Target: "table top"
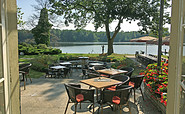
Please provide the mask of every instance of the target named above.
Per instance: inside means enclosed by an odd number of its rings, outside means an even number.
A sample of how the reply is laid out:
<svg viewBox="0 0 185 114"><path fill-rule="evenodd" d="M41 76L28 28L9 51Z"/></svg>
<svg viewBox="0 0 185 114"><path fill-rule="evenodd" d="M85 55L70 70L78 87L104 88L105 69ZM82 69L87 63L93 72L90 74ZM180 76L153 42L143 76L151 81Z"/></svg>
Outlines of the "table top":
<svg viewBox="0 0 185 114"><path fill-rule="evenodd" d="M69 62L63 62L59 64L63 65L71 65L73 63Z"/></svg>
<svg viewBox="0 0 185 114"><path fill-rule="evenodd" d="M79 59L89 59L89 57L79 57Z"/></svg>
<svg viewBox="0 0 185 114"><path fill-rule="evenodd" d="M101 63L91 63L88 65L97 66L103 66L103 64Z"/></svg>
<svg viewBox="0 0 185 114"><path fill-rule="evenodd" d="M116 85L121 83L123 82L112 79L104 77L101 77L101 79L108 79L111 81L94 81L100 78L98 76L97 78L93 78L84 80L81 80L80 82L94 87L98 89L104 88L107 87L114 85Z"/></svg>
<svg viewBox="0 0 185 114"><path fill-rule="evenodd" d="M56 69L58 70L59 69L67 68L64 66L53 66L49 68Z"/></svg>
<svg viewBox="0 0 185 114"><path fill-rule="evenodd" d="M106 74L110 75L114 75L118 74L127 73L129 71L124 70L120 70L111 68L109 69L96 70L97 72Z"/></svg>

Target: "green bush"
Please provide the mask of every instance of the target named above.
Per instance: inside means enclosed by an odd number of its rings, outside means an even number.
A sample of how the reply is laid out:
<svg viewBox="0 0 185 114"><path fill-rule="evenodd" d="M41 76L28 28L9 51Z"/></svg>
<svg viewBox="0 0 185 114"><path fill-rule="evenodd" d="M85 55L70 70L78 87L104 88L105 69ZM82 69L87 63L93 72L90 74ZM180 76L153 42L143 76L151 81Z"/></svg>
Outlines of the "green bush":
<svg viewBox="0 0 185 114"><path fill-rule="evenodd" d="M31 60L32 65L32 69L37 71L44 72L45 72L48 67L49 64L53 64L58 62L58 56L43 55L42 55L39 57L35 58Z"/></svg>
<svg viewBox="0 0 185 114"><path fill-rule="evenodd" d="M63 52L59 49L52 48L50 47L48 48L45 44L41 44L33 46L29 44L23 43L18 45L19 51L19 55L21 51L22 53L23 51L24 55L33 55L44 54L48 54L46 55L51 54L59 54Z"/></svg>

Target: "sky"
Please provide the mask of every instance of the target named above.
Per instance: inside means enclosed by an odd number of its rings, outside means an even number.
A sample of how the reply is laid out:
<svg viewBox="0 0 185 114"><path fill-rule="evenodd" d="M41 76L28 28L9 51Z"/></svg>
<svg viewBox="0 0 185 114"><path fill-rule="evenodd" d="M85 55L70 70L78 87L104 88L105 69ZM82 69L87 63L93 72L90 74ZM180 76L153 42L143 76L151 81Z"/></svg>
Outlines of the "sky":
<svg viewBox="0 0 185 114"><path fill-rule="evenodd" d="M17 0L17 6L23 9L20 10L24 13L23 18L24 21L27 21L30 16L35 12L33 7L32 6L32 5L36 5L36 1L34 0ZM132 23L131 24L127 22L124 20L122 25L121 23L121 31L126 31L124 32L131 31L137 31L141 28L137 26L137 21L132 21ZM70 26L67 27L63 26L57 29L62 29L60 30L66 29L75 30L74 26L71 23ZM89 23L91 24L88 24L85 28L86 30L90 30L94 31L95 30L93 24ZM111 24L110 29L111 31L115 31L114 30L117 24L115 23L118 21L115 21ZM100 28L100 29L97 30L99 31L105 31L105 29L104 28ZM170 25L166 25L164 26L170 28ZM169 10L170 12L170 9Z"/></svg>

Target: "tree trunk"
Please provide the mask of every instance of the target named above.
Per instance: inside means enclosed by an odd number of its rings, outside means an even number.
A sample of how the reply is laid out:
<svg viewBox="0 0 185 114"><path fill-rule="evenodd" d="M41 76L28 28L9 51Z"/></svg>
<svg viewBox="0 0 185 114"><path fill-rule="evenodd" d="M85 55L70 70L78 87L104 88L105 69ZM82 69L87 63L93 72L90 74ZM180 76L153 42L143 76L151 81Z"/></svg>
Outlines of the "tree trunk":
<svg viewBox="0 0 185 114"><path fill-rule="evenodd" d="M108 39L108 50L107 54L110 55L113 53L114 53L113 50L113 39Z"/></svg>

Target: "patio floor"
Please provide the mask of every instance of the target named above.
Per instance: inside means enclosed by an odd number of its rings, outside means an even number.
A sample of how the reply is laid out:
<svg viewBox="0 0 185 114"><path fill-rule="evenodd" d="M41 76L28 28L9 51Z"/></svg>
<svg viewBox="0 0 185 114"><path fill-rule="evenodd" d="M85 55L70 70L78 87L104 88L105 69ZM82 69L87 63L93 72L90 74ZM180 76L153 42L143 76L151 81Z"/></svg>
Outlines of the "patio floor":
<svg viewBox="0 0 185 114"><path fill-rule="evenodd" d="M59 78L61 79L53 78L44 78L44 76L38 79L33 79L33 83L30 83L29 80L27 81L26 90L24 90L23 86L20 87L21 93L21 108L22 114L63 114L67 103L68 97L64 87L64 83L74 82L78 84L81 79L82 73L80 69L74 69L72 72L71 76L68 78ZM161 114L152 104L145 96L145 101L143 101L140 91L136 91L136 98L137 102L135 104L133 101L133 93L130 97L129 102L132 114ZM90 104L84 103L86 104L82 104L82 108L80 109L78 104L77 113L89 114L93 113L88 108ZM104 107L104 108L103 112L109 114L113 113L117 114L118 113L119 114L119 111L113 111L108 107ZM70 103L68 107L67 114L73 114L74 112L74 104ZM95 104L95 114L99 113L98 108L99 104ZM127 107L123 107L123 113L127 114L128 112L129 114L128 109ZM84 84L82 84L83 89L84 88L88 88L88 86Z"/></svg>

